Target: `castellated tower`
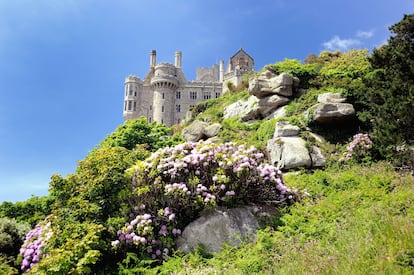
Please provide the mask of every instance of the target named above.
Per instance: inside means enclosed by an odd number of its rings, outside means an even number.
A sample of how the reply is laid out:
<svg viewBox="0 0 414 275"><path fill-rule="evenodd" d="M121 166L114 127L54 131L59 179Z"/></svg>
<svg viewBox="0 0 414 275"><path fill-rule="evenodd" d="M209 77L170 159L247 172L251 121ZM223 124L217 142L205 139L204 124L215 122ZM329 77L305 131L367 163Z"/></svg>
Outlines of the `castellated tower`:
<svg viewBox="0 0 414 275"><path fill-rule="evenodd" d="M157 64L156 55L156 50L151 50L149 71L143 80L136 76L132 75L125 78L125 83L123 116L125 120L138 118L142 116L146 117L148 122L153 122L164 123L167 127L180 123L186 119L191 108L206 100L219 97L223 91L223 83L230 80L232 69L229 69L224 73L224 62L221 60L219 65L215 64L209 68L198 68L196 74L196 80L192 81L187 80L182 70L182 51L175 52L174 60L174 64L163 62ZM241 58L247 55L244 51L239 51L236 55ZM237 67L234 71L239 76L241 70Z"/></svg>
<svg viewBox="0 0 414 275"><path fill-rule="evenodd" d="M171 64L165 63L161 63L156 65L154 71L154 76L151 80L151 86L153 90L153 117L154 121L168 125L173 125L175 121L174 122L175 112L175 97L177 89L179 86L179 82L177 78L177 72L176 74L177 67Z"/></svg>

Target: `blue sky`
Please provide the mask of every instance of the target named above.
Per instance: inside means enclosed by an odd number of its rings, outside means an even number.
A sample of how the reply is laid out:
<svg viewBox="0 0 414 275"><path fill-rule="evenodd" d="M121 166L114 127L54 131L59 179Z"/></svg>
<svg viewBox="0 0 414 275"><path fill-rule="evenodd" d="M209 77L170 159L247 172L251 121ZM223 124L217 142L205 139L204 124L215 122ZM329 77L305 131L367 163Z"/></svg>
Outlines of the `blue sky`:
<svg viewBox="0 0 414 275"><path fill-rule="evenodd" d="M198 1L190 0L116 0L0 0L0 201L22 201L33 195L41 196L47 194L50 176L55 173L66 175L74 172L77 163L107 135L122 123L123 82L126 75L133 74L143 78L149 67L149 54L152 49L157 49L157 62L163 61L173 63L175 50L181 50L183 54L183 70L189 80L194 79L197 66L208 67L222 59L226 60L242 46L255 60L255 69L259 71L264 65L288 58L304 59L310 53L318 54L323 50L347 50L351 48L373 48L385 43L390 34L387 27L401 20L404 14L414 13L414 2L410 0L316 0L312 1L280 0L231 1L221 0Z"/></svg>

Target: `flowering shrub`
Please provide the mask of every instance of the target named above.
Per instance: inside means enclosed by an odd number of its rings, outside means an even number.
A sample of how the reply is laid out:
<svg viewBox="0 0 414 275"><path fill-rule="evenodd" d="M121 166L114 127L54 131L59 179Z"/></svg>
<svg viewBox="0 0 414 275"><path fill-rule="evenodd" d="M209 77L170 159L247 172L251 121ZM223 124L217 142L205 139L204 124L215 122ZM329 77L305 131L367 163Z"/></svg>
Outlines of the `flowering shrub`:
<svg viewBox="0 0 414 275"><path fill-rule="evenodd" d="M121 251L138 251L142 256L156 260L161 261L169 254L174 245L174 239L181 234L181 230L196 217L201 210L207 207L224 206L232 206L252 203L274 205L288 205L296 199L296 194L284 185L281 171L274 166L264 163L264 155L255 148L232 143L216 144L201 142L199 143L184 143L176 146L162 149L153 154L145 161L139 161L131 171L133 175L132 194L128 199L131 207L129 215L130 221L121 229L117 231L118 239L112 242L113 247Z"/></svg>
<svg viewBox="0 0 414 275"><path fill-rule="evenodd" d="M347 150L344 154L344 158L340 159L343 161L348 161L352 159L356 161L360 161L366 157L368 157L369 150L370 150L372 146L372 142L368 135L369 134L363 134L359 133L355 135L354 136L352 142L347 146Z"/></svg>
<svg viewBox="0 0 414 275"><path fill-rule="evenodd" d="M29 271L36 263L38 263L42 255L42 249L45 245L46 241L52 236L52 231L49 229L50 225L50 221L43 226L39 224L27 234L25 240L21 249L20 248L20 253L23 259L21 266L22 271L25 272Z"/></svg>

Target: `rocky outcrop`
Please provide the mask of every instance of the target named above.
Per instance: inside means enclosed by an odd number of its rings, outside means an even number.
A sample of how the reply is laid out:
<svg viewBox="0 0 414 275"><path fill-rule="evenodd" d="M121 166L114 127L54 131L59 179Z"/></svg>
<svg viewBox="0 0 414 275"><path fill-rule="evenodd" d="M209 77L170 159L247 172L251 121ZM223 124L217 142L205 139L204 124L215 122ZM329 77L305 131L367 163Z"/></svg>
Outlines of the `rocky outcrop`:
<svg viewBox="0 0 414 275"><path fill-rule="evenodd" d="M188 142L196 142L202 140L206 140L213 137L217 136L222 127L221 124L217 123L209 125L208 123L203 121L197 120L194 121L194 122L187 127L182 130L182 134L184 139Z"/></svg>
<svg viewBox="0 0 414 275"><path fill-rule="evenodd" d="M279 137L268 140L267 146L271 163L275 165L281 169L289 169L301 167L310 167L312 163L309 152L306 147L306 142L300 137Z"/></svg>
<svg viewBox="0 0 414 275"><path fill-rule="evenodd" d="M259 98L263 98L268 96L276 94L288 97L292 96L293 92L294 78L287 73L283 73L277 76L267 71L265 73L257 77L252 78L249 82L249 93Z"/></svg>
<svg viewBox="0 0 414 275"><path fill-rule="evenodd" d="M246 100L240 100L232 104L225 107L223 117L225 119L238 116L239 117L244 121L252 120L255 119L256 115L256 105L258 104L259 100L257 97L251 96Z"/></svg>
<svg viewBox="0 0 414 275"><path fill-rule="evenodd" d="M226 107L224 111L224 118L229 118L239 116L241 121L247 121L266 118L280 117L285 115L284 109L278 112L274 112L280 107L284 106L290 101L289 97L293 95L299 88L299 79L291 76L287 73L283 73L279 75L275 75L271 68L267 68L265 72L258 76L249 80L249 93L251 96L246 100L240 100Z"/></svg>
<svg viewBox="0 0 414 275"><path fill-rule="evenodd" d="M251 96L246 100L240 100L224 108L224 119L229 118L239 116L241 121L248 121L257 119L261 119L271 114L275 110L279 107L284 105L288 103L289 99L285 97L277 95L273 95L259 99L255 96Z"/></svg>
<svg viewBox="0 0 414 275"><path fill-rule="evenodd" d="M318 96L318 101L319 103L310 108L307 113L307 117L316 123L323 124L329 124L337 122L341 122L349 120L353 118L355 114L355 110L352 104L346 103L345 104L346 98L337 93L326 93Z"/></svg>
<svg viewBox="0 0 414 275"><path fill-rule="evenodd" d="M299 135L300 129L298 126L292 125L289 122L285 121L281 121L276 124L274 133L274 137L280 137L297 136Z"/></svg>
<svg viewBox="0 0 414 275"><path fill-rule="evenodd" d="M249 209L245 207L241 208L232 208L234 209L219 208L202 213L201 217L191 223L184 229L181 237L176 240L177 249L187 253L191 251L200 244L202 244L211 252L219 252L225 243L235 246L240 244L242 240L249 239L253 239L257 228L259 227L259 222Z"/></svg>
<svg viewBox="0 0 414 275"><path fill-rule="evenodd" d="M279 168L284 170L303 167L322 167L325 163L325 158L320 149L316 146L312 146L309 150L305 140L299 137L300 127L292 125L285 121L281 121L276 124L273 138L268 140L267 145L267 150L269 153L270 162Z"/></svg>

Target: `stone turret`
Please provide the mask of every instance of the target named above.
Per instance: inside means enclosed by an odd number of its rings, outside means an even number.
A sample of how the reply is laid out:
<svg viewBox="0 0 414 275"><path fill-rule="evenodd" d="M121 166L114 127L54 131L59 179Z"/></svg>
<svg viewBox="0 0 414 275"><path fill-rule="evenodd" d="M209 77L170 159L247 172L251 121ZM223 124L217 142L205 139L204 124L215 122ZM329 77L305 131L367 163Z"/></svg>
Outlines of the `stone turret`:
<svg viewBox="0 0 414 275"><path fill-rule="evenodd" d="M130 119L136 117L138 111L141 94L142 94L143 84L142 80L135 76L131 75L125 78L124 108L123 113L124 120L125 119Z"/></svg>
<svg viewBox="0 0 414 275"><path fill-rule="evenodd" d="M176 76L177 75L175 66L171 64L167 63L160 63L155 66L154 76L151 80L151 86L153 90L153 115L154 121L168 125L174 125L174 119L175 93L179 85L179 82Z"/></svg>

